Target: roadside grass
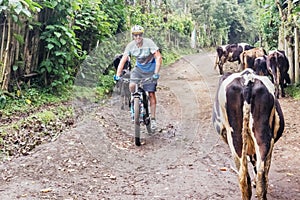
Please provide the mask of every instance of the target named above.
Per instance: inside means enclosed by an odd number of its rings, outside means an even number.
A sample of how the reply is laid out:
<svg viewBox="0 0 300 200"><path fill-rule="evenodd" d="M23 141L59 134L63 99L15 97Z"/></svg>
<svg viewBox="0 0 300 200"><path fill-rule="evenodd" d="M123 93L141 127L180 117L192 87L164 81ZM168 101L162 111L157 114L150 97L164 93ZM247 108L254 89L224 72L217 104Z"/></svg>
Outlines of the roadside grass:
<svg viewBox="0 0 300 200"><path fill-rule="evenodd" d="M288 95L295 99L300 100L300 83L296 84L289 86L286 88L286 93L287 91Z"/></svg>
<svg viewBox="0 0 300 200"><path fill-rule="evenodd" d="M5 105L3 104L0 110L0 157L0 161L4 159L8 159L12 156L23 155L27 155L35 146L45 142L49 142L58 136L63 131L74 125L73 117L74 113L72 107L68 102L70 99L70 94L69 90L62 90L58 93L55 94L43 89L30 88L22 92L16 92L16 94L5 95Z"/></svg>

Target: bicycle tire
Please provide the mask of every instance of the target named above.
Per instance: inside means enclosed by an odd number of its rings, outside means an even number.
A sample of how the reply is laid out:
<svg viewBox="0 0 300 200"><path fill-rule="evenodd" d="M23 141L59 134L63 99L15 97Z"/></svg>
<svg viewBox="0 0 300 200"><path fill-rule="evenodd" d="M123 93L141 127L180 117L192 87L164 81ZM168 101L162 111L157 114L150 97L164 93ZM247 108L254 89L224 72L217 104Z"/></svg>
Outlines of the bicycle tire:
<svg viewBox="0 0 300 200"><path fill-rule="evenodd" d="M151 128L150 111L149 113L150 109L149 107L150 103L149 100L149 96L146 95L146 93L144 93L144 104L146 112L145 116L144 117L144 123L145 123L148 134L154 133L153 132Z"/></svg>
<svg viewBox="0 0 300 200"><path fill-rule="evenodd" d="M153 132L151 128L151 120L147 126L146 124L146 127L148 134L152 134Z"/></svg>
<svg viewBox="0 0 300 200"><path fill-rule="evenodd" d="M146 127L148 134L152 134L153 132L151 128L151 123L149 111L149 104L150 106L148 98L146 98L147 103L144 103L146 111L145 119L144 119Z"/></svg>
<svg viewBox="0 0 300 200"><path fill-rule="evenodd" d="M137 98L134 98L134 118L135 134L135 144L136 146L140 146L141 145L140 138L140 107L139 100L141 99Z"/></svg>

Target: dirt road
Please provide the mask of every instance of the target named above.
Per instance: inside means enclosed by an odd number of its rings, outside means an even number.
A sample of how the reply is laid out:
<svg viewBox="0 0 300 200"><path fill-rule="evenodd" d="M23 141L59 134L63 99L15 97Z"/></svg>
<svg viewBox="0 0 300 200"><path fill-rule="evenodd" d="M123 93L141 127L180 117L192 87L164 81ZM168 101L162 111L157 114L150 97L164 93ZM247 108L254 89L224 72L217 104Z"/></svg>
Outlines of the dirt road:
<svg viewBox="0 0 300 200"><path fill-rule="evenodd" d="M144 126L143 143L142 147L136 147L133 143L133 126L130 122L128 110L121 110L118 99L115 95L104 105L91 105L76 127L60 136L56 141L36 148L29 156L16 158L0 164L0 200L23 199L33 200L38 199L93 199L167 199L195 199L199 200L210 199L220 199L231 200L240 199L240 195L235 167L230 155L229 149L224 142L220 140L212 125L211 120L212 105L219 77L218 72L213 70L214 54L202 52L196 55L186 56L171 66L162 69L157 95L158 95L157 120L159 128L154 135L147 135ZM296 115L300 110L300 102L286 98L280 100L286 121L286 128L283 136L275 146L269 177L269 186L268 199L282 199L295 200L300 199L300 146L299 142L300 128Z"/></svg>

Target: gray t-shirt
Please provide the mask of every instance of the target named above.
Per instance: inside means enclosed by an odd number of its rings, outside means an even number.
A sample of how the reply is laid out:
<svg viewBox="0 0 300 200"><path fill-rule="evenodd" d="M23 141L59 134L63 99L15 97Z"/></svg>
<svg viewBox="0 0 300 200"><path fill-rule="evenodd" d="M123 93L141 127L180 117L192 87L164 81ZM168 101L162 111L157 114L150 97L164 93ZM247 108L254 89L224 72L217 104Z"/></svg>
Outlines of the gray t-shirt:
<svg viewBox="0 0 300 200"><path fill-rule="evenodd" d="M137 46L135 41L134 40L129 43L126 47L124 53L125 54L136 57L136 66L140 68L142 70L146 72L150 72L155 70L155 61L154 56L153 54L159 49L155 43L151 39L147 38L143 38L143 43L141 47L139 47Z"/></svg>

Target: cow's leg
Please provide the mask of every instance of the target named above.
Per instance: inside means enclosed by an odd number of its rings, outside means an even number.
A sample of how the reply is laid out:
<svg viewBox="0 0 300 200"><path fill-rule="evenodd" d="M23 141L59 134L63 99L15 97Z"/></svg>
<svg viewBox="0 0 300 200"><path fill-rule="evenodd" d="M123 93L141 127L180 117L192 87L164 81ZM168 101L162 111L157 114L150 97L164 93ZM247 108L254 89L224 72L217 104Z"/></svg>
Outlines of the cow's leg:
<svg viewBox="0 0 300 200"><path fill-rule="evenodd" d="M253 187L255 188L256 186L256 179L257 175L256 162L256 155L254 154L255 155L250 155L249 157L249 161L250 161L253 167L253 172L254 178L252 182Z"/></svg>
<svg viewBox="0 0 300 200"><path fill-rule="evenodd" d="M216 59L214 69L215 71L216 69L216 67L219 66L220 59L218 55L217 54Z"/></svg>
<svg viewBox="0 0 300 200"><path fill-rule="evenodd" d="M218 68L219 66L219 71L220 75L223 75L224 71L223 73L223 63L219 62Z"/></svg>
<svg viewBox="0 0 300 200"><path fill-rule="evenodd" d="M227 58L223 56L219 59L219 65L218 63L219 69L220 76L221 75L225 74L224 73L223 68L224 65L227 60Z"/></svg>
<svg viewBox="0 0 300 200"><path fill-rule="evenodd" d="M276 71L275 82L275 95L278 99L279 97L279 92L280 94L279 90L280 78L281 80L280 76L280 72L278 68Z"/></svg>
<svg viewBox="0 0 300 200"><path fill-rule="evenodd" d="M280 75L279 81L281 92L281 96L284 97L285 97L284 84L284 78L283 73L281 70Z"/></svg>
<svg viewBox="0 0 300 200"><path fill-rule="evenodd" d="M270 168L271 160L271 149L270 152L268 156L267 155L266 160L258 162L258 166L256 167L259 167L258 170L256 182L256 191L258 200L266 200L267 198L268 180L268 173Z"/></svg>
<svg viewBox="0 0 300 200"><path fill-rule="evenodd" d="M256 191L258 200L265 200L267 199L268 179L268 175L271 163L271 158L274 141L272 140L268 142L266 140L264 143L260 144L258 144L257 155L257 166L256 164L257 170L256 187Z"/></svg>
<svg viewBox="0 0 300 200"><path fill-rule="evenodd" d="M227 134L228 144L229 146L234 159L235 164L238 171L238 175L239 187L242 194L242 200L250 200L252 195L251 180L249 174L248 175L247 159L244 152L244 156L240 154L239 153L239 156L237 152L241 152L241 149L237 148L234 147L233 140L231 132L227 130Z"/></svg>
<svg viewBox="0 0 300 200"><path fill-rule="evenodd" d="M120 89L121 103L121 109L124 110L125 106L125 90L124 89L125 85L123 81L122 81L120 85Z"/></svg>
<svg viewBox="0 0 300 200"><path fill-rule="evenodd" d="M125 105L128 106L126 107L130 109L131 103L130 104L131 100L131 94L129 90L129 83L126 83L125 86L124 91L125 89Z"/></svg>
<svg viewBox="0 0 300 200"><path fill-rule="evenodd" d="M236 158L234 158L236 166L238 170L239 186L240 189L242 194L242 200L250 200L252 195L251 180L250 176L249 176L247 164L247 160L245 157L246 161L245 161L237 156L234 157Z"/></svg>
<svg viewBox="0 0 300 200"><path fill-rule="evenodd" d="M239 157L236 151L237 149L234 148L232 139L230 136L229 141L229 145L233 155L236 167L237 167L238 173L239 187L242 194L242 200L250 200L252 195L251 180L251 179L248 172L248 167L247 163L248 163L246 155L246 154L244 151Z"/></svg>

